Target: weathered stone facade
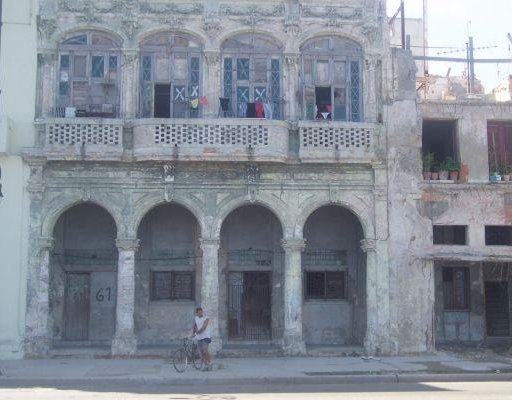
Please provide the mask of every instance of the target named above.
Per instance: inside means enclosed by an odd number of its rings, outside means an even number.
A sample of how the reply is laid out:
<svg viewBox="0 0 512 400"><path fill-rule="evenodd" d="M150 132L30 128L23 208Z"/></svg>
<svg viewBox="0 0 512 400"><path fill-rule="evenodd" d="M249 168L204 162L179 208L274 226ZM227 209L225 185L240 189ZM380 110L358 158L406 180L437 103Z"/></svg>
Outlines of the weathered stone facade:
<svg viewBox="0 0 512 400"><path fill-rule="evenodd" d="M434 347L435 293L434 262L438 256L431 246L432 217L421 211L430 196L455 200L467 194L466 185L426 184L421 182L421 118L416 97L414 60L405 52L390 50L384 0L325 1L320 5L308 0L262 1L256 6L248 1L146 2L129 0L92 2L42 0L39 24L39 57L38 142L24 153L31 172L28 188L31 203L30 246L26 327L26 356L45 356L54 346L109 344L114 356L133 356L145 346L167 345L188 334L195 305L202 304L211 320L214 350L240 342L237 312L249 314L258 306L242 303L243 308L233 309L234 288L257 273L265 294L255 299L269 301L252 336L247 321L241 343L268 343L288 354L305 354L308 345L362 345L370 355L433 351ZM200 44L200 88L209 101L203 103L200 118L142 118L145 59L139 45L155 33L187 34ZM113 63L119 85L119 114L111 118L58 116L54 111L69 84L59 45L80 32L100 32L118 42L122 61ZM227 39L247 34L269 38L282 48L270 73L280 71L278 84L270 89L281 93L282 119L222 118L219 101L226 86L223 44ZM303 49L314 38L347 38L362 50L360 61L351 61L352 74L347 96L351 115L335 121L329 108L323 120L308 120ZM163 273L173 289L177 271L183 280L191 278L192 294L186 299L158 299L156 273ZM70 323L70 279L87 279L85 298L88 320ZM314 276L325 279L322 300L307 282ZM506 190L492 187L489 196L499 198ZM96 314L104 328L95 333L93 319ZM328 275L339 279L329 288ZM512 112L507 109L502 116L512 118ZM420 104L425 113L431 105ZM338 293L329 299L329 290Z"/></svg>

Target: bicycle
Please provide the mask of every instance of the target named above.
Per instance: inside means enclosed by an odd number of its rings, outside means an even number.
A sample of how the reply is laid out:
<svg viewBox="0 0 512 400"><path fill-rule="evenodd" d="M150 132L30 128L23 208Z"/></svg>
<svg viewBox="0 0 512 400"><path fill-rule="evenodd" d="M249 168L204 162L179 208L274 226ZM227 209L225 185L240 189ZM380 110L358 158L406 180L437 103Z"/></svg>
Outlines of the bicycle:
<svg viewBox="0 0 512 400"><path fill-rule="evenodd" d="M173 365L175 369L178 373L183 373L186 369L189 364L193 365L195 369L200 370L203 368L204 364L199 351L196 341L186 337L183 341L183 346L177 350L173 353L172 358Z"/></svg>

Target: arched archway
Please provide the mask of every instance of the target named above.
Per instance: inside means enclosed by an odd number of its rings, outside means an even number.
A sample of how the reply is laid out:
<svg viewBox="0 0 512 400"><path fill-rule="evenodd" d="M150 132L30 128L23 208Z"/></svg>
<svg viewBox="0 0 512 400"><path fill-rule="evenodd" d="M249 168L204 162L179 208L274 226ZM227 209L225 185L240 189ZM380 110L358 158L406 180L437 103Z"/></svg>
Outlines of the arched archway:
<svg viewBox="0 0 512 400"><path fill-rule="evenodd" d="M140 241L140 250L136 259L135 276L135 332L139 346L156 345L166 345L189 334L196 304L200 304L201 261L199 244L200 228L197 219L187 208L175 203L165 203L157 206L149 211L142 219L138 229L137 236Z"/></svg>
<svg viewBox="0 0 512 400"><path fill-rule="evenodd" d="M219 269L220 308L219 312L221 337L230 342L264 342L276 341L282 336L283 326L283 295L281 282L283 281L283 256L281 246L283 231L281 224L274 213L261 205L246 205L233 210L222 223L220 242Z"/></svg>
<svg viewBox="0 0 512 400"><path fill-rule="evenodd" d="M104 208L92 203L82 203L69 208L58 219L54 228L55 247L50 269L50 318L52 322L52 337L54 344L63 344L79 342L83 345L110 345L115 329L115 313L117 285L117 268L118 258L116 244L116 225L114 219Z"/></svg>
<svg viewBox="0 0 512 400"><path fill-rule="evenodd" d="M302 266L304 282L303 330L305 343L312 345L363 345L366 329L366 257L360 247L360 241L364 238L362 226L357 216L347 209L336 205L330 205L319 208L310 215L304 226L304 235L306 246L302 259Z"/></svg>

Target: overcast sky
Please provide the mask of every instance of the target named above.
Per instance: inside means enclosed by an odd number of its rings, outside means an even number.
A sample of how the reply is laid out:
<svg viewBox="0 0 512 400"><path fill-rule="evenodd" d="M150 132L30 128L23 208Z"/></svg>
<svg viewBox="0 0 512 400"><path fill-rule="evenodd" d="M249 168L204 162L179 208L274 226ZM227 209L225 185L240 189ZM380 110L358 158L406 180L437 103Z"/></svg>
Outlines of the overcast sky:
<svg viewBox="0 0 512 400"><path fill-rule="evenodd" d="M468 31L474 37L475 47L497 46L497 48L477 50L475 54L475 58L512 58L511 45L507 38L507 33L512 31L512 0L427 0L428 12L429 46L444 46L464 49L467 41ZM484 65L480 64L476 66L477 77L482 80L487 92L512 73L512 64L497 64ZM406 10L406 17L422 17L423 0L405 0ZM449 65L430 62L430 73L445 75ZM388 15L392 16L400 4L400 0L388 0ZM452 68L452 74L461 75L464 68L463 64L454 64ZM465 57L465 52L443 55L441 56L460 57ZM431 49L429 55L436 57L438 52L444 50Z"/></svg>

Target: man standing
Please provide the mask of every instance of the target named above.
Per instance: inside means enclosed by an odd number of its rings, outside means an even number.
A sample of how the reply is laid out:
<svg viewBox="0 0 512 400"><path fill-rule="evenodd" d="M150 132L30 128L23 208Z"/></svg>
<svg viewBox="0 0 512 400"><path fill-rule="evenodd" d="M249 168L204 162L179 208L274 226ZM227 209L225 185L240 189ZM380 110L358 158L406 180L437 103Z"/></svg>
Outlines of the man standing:
<svg viewBox="0 0 512 400"><path fill-rule="evenodd" d="M211 357L208 350L208 347L211 342L211 339L209 327L209 318L205 316L201 307L196 308L196 313L193 330L193 336L197 337L198 344L198 348L200 352L202 361L205 365L203 371L212 371L211 361Z"/></svg>

